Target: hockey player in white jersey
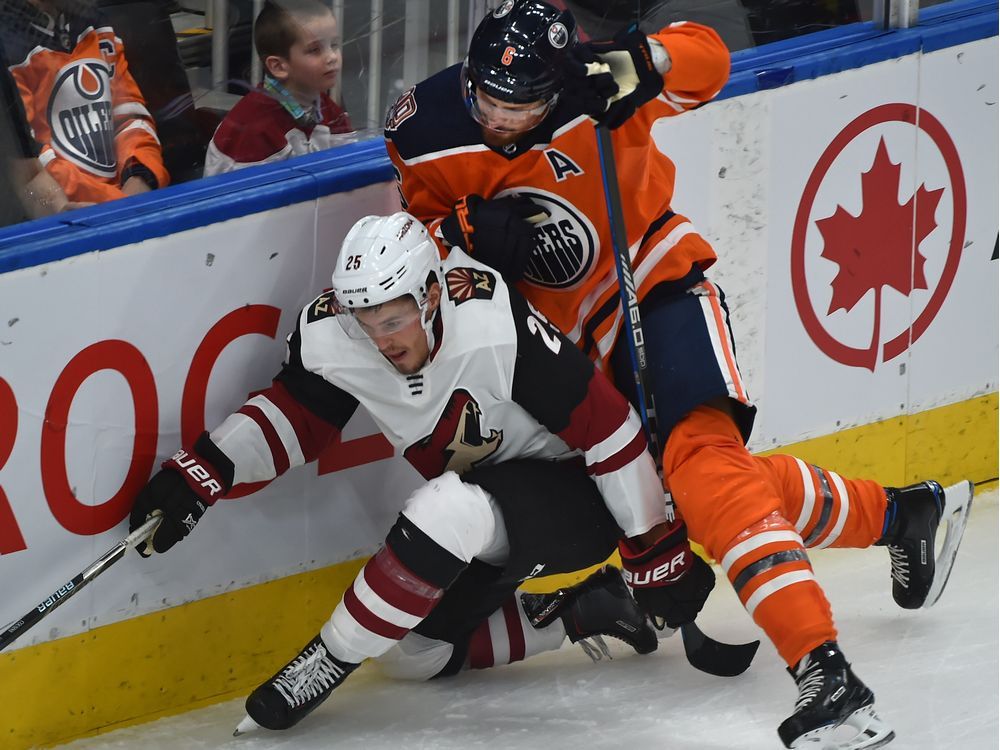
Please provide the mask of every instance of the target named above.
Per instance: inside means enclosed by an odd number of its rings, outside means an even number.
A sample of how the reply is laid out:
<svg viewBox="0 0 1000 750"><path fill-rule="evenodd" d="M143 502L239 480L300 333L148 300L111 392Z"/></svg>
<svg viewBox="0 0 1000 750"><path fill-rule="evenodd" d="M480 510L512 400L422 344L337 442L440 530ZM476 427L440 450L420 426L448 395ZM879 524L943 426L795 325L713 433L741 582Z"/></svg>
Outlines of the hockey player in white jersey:
<svg viewBox="0 0 1000 750"><path fill-rule="evenodd" d="M287 360L269 388L167 461L138 496L129 521L134 528L158 510L164 519L147 546L163 553L188 534L210 506L237 484L267 480L313 459L362 404L392 444L429 481L410 496L379 552L368 561L320 631L292 660L247 699L248 725L286 730L303 718L367 658L378 658L392 675L421 679L505 663L558 647L568 635L572 642L605 635L621 638L642 654L656 649L656 633L614 569L604 569L578 586L549 596L516 595L518 583L533 575L575 571L602 562L619 543L628 543L631 581L659 602L657 612L671 628L694 621L715 581L711 568L690 551L683 521L667 523L662 490L636 412L589 360L492 270L455 249L443 263L424 226L407 213L361 219L345 237L331 287L303 309L288 341Z"/></svg>

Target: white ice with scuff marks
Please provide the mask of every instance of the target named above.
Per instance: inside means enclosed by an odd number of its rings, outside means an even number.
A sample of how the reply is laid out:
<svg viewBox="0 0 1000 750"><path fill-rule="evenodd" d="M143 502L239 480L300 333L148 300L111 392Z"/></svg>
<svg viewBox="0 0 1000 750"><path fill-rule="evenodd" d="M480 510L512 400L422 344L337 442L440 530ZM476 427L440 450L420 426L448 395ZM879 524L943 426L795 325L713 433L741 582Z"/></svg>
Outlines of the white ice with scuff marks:
<svg viewBox="0 0 1000 750"><path fill-rule="evenodd" d="M147 750L275 750L282 747L298 750L467 750L471 748L569 750L640 748L679 750L779 750L776 727L792 708L797 692L770 644L765 641L750 671L737 678L714 678L688 666L678 638L662 642L657 653L642 658L613 642L614 661L592 664L575 645L508 667L465 673L452 679L416 684L389 681L372 668L363 668L300 725L283 733L261 731L235 738L230 735L244 713L241 699L62 746L68 750L142 749ZM878 712L897 730L893 750L994 750L998 745L998 511L996 490L976 497L970 522L947 589L934 609L911 612L898 609L891 599L887 550L824 550L813 555L814 568L832 603L840 631L840 643L858 675L876 692ZM699 622L705 632L732 643L759 636L728 585L721 580Z"/></svg>

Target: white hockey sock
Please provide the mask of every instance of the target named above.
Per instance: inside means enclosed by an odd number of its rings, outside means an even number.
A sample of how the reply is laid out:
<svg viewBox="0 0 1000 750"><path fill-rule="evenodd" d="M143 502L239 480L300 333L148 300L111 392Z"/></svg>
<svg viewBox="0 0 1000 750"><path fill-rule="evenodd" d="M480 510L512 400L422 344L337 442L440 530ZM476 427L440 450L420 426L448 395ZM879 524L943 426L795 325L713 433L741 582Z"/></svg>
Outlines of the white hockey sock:
<svg viewBox="0 0 1000 750"><path fill-rule="evenodd" d="M547 651L558 649L567 636L561 619L557 618L553 623L542 629L532 627L521 605L520 597L516 594L477 627L470 638L467 668L479 669L511 663Z"/></svg>

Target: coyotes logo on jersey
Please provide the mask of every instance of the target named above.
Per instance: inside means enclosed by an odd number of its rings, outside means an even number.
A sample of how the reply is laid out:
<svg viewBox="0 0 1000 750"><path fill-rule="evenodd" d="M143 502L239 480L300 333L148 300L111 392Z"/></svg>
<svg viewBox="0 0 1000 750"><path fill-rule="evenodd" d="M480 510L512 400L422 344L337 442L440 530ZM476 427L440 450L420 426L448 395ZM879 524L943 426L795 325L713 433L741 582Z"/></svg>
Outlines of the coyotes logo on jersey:
<svg viewBox="0 0 1000 750"><path fill-rule="evenodd" d="M488 435L483 436L481 423L482 411L477 401L465 389L456 389L449 399L432 433L406 448L403 454L405 459L426 479L437 477L447 471L454 471L459 474L464 473L497 451L503 440L503 431L490 429Z"/></svg>

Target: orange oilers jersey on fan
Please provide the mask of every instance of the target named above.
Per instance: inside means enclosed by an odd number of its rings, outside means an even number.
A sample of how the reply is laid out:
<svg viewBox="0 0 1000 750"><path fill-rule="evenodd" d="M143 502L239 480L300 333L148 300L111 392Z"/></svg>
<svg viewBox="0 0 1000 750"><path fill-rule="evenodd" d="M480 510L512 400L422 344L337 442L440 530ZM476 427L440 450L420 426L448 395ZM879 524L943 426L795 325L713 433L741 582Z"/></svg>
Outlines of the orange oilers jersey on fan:
<svg viewBox="0 0 1000 750"><path fill-rule="evenodd" d="M460 80L460 64L439 73L404 93L388 112L385 133L388 151L397 172L403 206L426 223L440 243L439 223L451 212L455 201L469 193L491 198L515 193L528 196L548 209L551 216L537 227L538 243L519 288L532 303L593 359L607 360L622 321L616 274L593 120L575 110L564 96L543 122L504 152L484 145L479 126L466 111ZM705 269L717 259L713 250L686 219L670 210L676 167L656 146L649 132L655 120L683 112L713 98L729 77L729 52L714 30L696 23L676 23L653 35L669 53L672 63L661 95L638 109L634 116L612 133L628 239L640 298L658 283L682 278L695 264Z"/></svg>
<svg viewBox="0 0 1000 750"><path fill-rule="evenodd" d="M137 162L151 173L160 188L169 182L153 120L139 89L128 70L123 44L110 27L104 26L95 18L61 14L55 19L22 0L14 0L3 10L5 61L18 86L29 125L40 148L39 159L64 190L69 200L99 202L122 197L123 170ZM16 16L19 28L14 27L14 6L20 11Z"/></svg>

